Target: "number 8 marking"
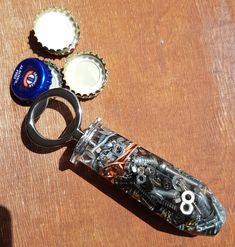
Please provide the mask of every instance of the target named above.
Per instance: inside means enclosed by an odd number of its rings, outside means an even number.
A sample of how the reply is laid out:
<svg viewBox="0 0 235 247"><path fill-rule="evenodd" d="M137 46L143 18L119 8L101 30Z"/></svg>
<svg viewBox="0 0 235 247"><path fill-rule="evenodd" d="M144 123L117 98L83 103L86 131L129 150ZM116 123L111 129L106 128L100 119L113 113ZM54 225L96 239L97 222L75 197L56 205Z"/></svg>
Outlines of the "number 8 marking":
<svg viewBox="0 0 235 247"><path fill-rule="evenodd" d="M180 206L180 208L181 212L185 215L189 215L192 214L192 213L194 209L193 204L195 200L195 196L193 192L189 190L187 190L183 192L181 196L182 200L182 202Z"/></svg>

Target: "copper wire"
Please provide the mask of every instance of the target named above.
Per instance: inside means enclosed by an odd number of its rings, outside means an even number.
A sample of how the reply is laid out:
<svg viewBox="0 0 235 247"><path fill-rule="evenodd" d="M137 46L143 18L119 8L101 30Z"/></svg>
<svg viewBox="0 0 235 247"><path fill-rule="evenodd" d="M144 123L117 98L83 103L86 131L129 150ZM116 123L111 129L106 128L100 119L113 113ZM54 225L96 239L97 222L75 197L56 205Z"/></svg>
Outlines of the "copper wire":
<svg viewBox="0 0 235 247"><path fill-rule="evenodd" d="M125 162L129 157L136 149L137 148L137 144L135 144L131 143L131 144L127 146L123 154L120 156L115 160L109 163L107 163L101 171L101 175L109 179L113 179L114 177L123 175L124 165L125 167Z"/></svg>

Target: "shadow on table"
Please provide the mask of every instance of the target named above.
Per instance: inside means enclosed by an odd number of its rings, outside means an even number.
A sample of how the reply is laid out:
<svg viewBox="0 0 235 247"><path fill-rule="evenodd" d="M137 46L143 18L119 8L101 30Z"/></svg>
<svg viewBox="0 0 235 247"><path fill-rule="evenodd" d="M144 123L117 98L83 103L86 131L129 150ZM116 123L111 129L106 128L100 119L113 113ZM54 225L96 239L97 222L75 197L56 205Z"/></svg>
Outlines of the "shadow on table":
<svg viewBox="0 0 235 247"><path fill-rule="evenodd" d="M3 247L11 247L12 245L12 225L10 212L5 207L1 206L0 207L0 246Z"/></svg>
<svg viewBox="0 0 235 247"><path fill-rule="evenodd" d="M122 191L93 171L86 166L82 164L75 166L69 162L71 156L76 143L74 141L65 145L67 148L60 159L59 164L59 169L62 171L67 169L71 170L94 186L101 191L113 199L121 205L127 209L157 230L165 232L172 234L177 235L188 237L192 237L192 236L175 228L169 224L164 220L148 209L139 203L131 197ZM36 153L47 153L52 152L58 149L58 147L52 148L44 148L35 146L28 138L25 129L25 120L22 124L21 133L22 140L25 146L30 150ZM72 121L72 116L68 113L69 111L65 104L61 102L52 101L47 107L50 107L56 110L63 115L65 119L67 124Z"/></svg>

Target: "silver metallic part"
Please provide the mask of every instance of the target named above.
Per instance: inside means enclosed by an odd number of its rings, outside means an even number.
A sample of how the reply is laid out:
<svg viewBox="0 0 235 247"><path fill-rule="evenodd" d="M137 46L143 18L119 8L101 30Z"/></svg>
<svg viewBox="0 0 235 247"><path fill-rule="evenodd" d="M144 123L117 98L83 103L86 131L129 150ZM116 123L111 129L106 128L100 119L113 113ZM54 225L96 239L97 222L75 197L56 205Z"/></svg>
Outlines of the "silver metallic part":
<svg viewBox="0 0 235 247"><path fill-rule="evenodd" d="M95 161L95 157L94 153L90 152L89 150L85 150L82 157L81 162L87 165L93 166L93 165Z"/></svg>
<svg viewBox="0 0 235 247"><path fill-rule="evenodd" d="M180 173L171 165L170 166L165 162L159 166L159 168L160 170L170 174L174 176L180 176L182 178L188 183L193 186L199 186L200 184L200 182L193 178L189 176L185 176L184 174Z"/></svg>
<svg viewBox="0 0 235 247"><path fill-rule="evenodd" d="M144 174L145 172L145 171L144 167L141 167L141 166L137 168L138 175L139 174Z"/></svg>
<svg viewBox="0 0 235 247"><path fill-rule="evenodd" d="M104 127L98 119L86 130L84 134L78 142L71 157L71 161L76 164L80 161L93 169L98 173L154 212L179 229L194 234L198 234L213 235L219 232L226 219L225 211L221 205L211 192L203 183L157 156L131 142L125 138L110 130Z"/></svg>
<svg viewBox="0 0 235 247"><path fill-rule="evenodd" d="M138 165L145 166L149 165L158 166L158 161L155 157L151 156L146 157L142 156L138 156L133 159L135 160L133 160L135 165L140 166Z"/></svg>
<svg viewBox="0 0 235 247"><path fill-rule="evenodd" d="M106 136L106 138L101 142L97 145L96 143L91 140L89 140L90 144L93 146L94 146L91 152L95 152L99 147L106 143L108 139L114 135L115 134L108 134L110 135Z"/></svg>
<svg viewBox="0 0 235 247"><path fill-rule="evenodd" d="M193 192L189 190L187 190L183 192L181 196L182 202L180 206L180 208L181 212L185 215L191 215L194 209L193 204L195 200L195 196Z"/></svg>
<svg viewBox="0 0 235 247"><path fill-rule="evenodd" d="M142 174L139 174L138 176L137 174L136 181L138 184L144 184L146 181L146 176Z"/></svg>
<svg viewBox="0 0 235 247"><path fill-rule="evenodd" d="M174 198L176 199L174 200L176 204L180 203L181 202L181 198L180 197L176 197L178 198Z"/></svg>
<svg viewBox="0 0 235 247"><path fill-rule="evenodd" d="M185 215L191 215L194 209L192 204L188 204L184 202L182 202L180 206L180 208L181 212Z"/></svg>
<svg viewBox="0 0 235 247"><path fill-rule="evenodd" d="M158 194L162 196L163 197L174 199L177 199L175 198L179 197L179 192L174 190L170 190L168 191L158 188L154 187L152 190L151 192L150 190L150 194ZM180 200L181 202L181 199Z"/></svg>
<svg viewBox="0 0 235 247"><path fill-rule="evenodd" d="M194 202L195 198L195 194L191 191L187 190L189 191L184 191L181 196L182 197L182 201L189 203L193 204L192 203Z"/></svg>
<svg viewBox="0 0 235 247"><path fill-rule="evenodd" d="M196 199L198 207L198 210L203 218L206 218L210 216L211 214L211 207L206 196L201 192L200 191L197 195L196 193Z"/></svg>
<svg viewBox="0 0 235 247"><path fill-rule="evenodd" d="M155 168L153 166L149 166L145 168L145 174L151 176L152 178L155 174Z"/></svg>
<svg viewBox="0 0 235 247"><path fill-rule="evenodd" d="M131 169L134 174L138 173L137 172L137 168L134 164L132 167L131 165Z"/></svg>
<svg viewBox="0 0 235 247"><path fill-rule="evenodd" d="M162 180L162 187L166 190L170 190L172 187L172 182L168 177L164 177Z"/></svg>
<svg viewBox="0 0 235 247"><path fill-rule="evenodd" d="M175 175L172 180L172 184L174 189L178 191L182 191L183 184L184 182L183 183L183 178L177 175Z"/></svg>

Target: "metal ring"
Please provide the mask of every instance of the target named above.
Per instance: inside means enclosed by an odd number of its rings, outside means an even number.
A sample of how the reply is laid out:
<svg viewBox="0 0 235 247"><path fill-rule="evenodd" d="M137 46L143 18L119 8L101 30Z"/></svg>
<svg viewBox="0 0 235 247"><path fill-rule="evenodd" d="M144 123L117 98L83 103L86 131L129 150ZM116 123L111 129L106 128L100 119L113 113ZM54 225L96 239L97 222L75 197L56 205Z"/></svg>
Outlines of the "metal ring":
<svg viewBox="0 0 235 247"><path fill-rule="evenodd" d="M182 202L180 206L180 208L181 212L185 215L191 215L194 209L193 205L189 203L183 202Z"/></svg>
<svg viewBox="0 0 235 247"><path fill-rule="evenodd" d="M182 201L189 203L193 203L195 200L195 195L192 191L188 190L187 190L183 192L181 196L182 197Z"/></svg>
<svg viewBox="0 0 235 247"><path fill-rule="evenodd" d="M28 136L36 145L44 147L53 147L60 146L71 140L75 138L78 139L81 137L82 133L80 130L81 118L82 112L79 101L75 94L70 91L66 89L60 88L55 88L48 91L42 94L38 97L36 99L32 104L30 108L26 117L25 125L26 129L26 132ZM43 102L47 101L50 97L54 97L57 96L66 99L72 106L75 112L75 117L71 123L65 129L58 139L48 139L41 135L37 130L35 126L35 119L39 117L46 108L46 103L44 110L42 107Z"/></svg>

